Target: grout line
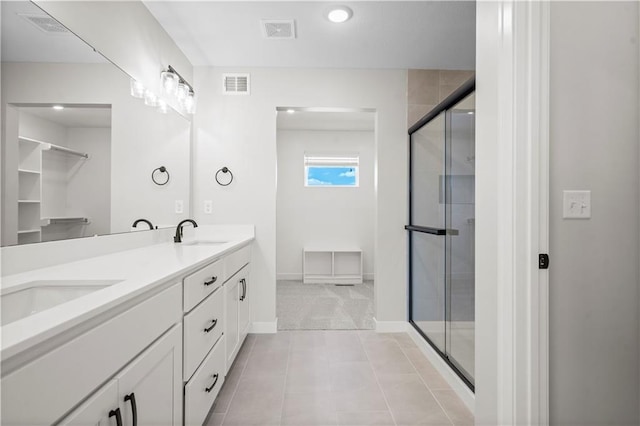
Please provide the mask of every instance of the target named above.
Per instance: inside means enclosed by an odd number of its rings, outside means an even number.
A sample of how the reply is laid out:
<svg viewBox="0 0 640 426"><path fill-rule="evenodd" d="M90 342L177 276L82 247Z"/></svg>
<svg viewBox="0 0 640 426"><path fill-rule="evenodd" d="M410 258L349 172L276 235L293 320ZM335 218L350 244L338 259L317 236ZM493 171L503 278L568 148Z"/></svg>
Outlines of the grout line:
<svg viewBox="0 0 640 426"><path fill-rule="evenodd" d="M247 355L247 359L243 366L234 389L228 405L226 409L222 420L221 425L224 425L227 415L235 397L241 380L245 370L249 362L250 357L254 346L256 341L253 337L251 345L247 350L249 351ZM242 344L246 344L246 337L244 343ZM225 358L226 356L226 350L225 352ZM238 356L236 355L236 361Z"/></svg>
<svg viewBox="0 0 640 426"><path fill-rule="evenodd" d="M407 359L410 363L417 375L431 394L434 399L443 411L450 422L452 426L455 424L445 408L436 396L433 391L418 371L416 366L412 360L408 357L405 351L406 348L404 348L398 344L402 352ZM428 360L426 361L431 363Z"/></svg>
<svg viewBox="0 0 640 426"><path fill-rule="evenodd" d="M283 386L282 399L280 413L280 419L279 424L282 425L284 410L284 403L286 396L286 385L289 371L289 367L291 350L292 345L291 344L291 339L292 337L290 332L284 332L290 334L288 343L287 358L285 370L284 384Z"/></svg>
<svg viewBox="0 0 640 426"><path fill-rule="evenodd" d="M358 336L359 343L360 343L370 366L374 374L375 379L381 393L382 393L385 403L393 421L394 425L398 426L397 422L389 404L387 397L381 385L377 374L372 364L366 349L363 344L363 339L360 333L356 335Z"/></svg>

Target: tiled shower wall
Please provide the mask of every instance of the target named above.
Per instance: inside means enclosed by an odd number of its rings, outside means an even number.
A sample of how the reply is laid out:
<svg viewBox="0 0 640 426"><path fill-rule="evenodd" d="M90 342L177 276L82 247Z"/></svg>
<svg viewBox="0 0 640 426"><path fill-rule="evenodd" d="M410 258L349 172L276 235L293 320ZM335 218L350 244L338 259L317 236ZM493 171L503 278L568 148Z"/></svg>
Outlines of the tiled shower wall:
<svg viewBox="0 0 640 426"><path fill-rule="evenodd" d="M424 70L417 69L408 71L408 127L410 127L467 80L474 75L474 71L446 70Z"/></svg>

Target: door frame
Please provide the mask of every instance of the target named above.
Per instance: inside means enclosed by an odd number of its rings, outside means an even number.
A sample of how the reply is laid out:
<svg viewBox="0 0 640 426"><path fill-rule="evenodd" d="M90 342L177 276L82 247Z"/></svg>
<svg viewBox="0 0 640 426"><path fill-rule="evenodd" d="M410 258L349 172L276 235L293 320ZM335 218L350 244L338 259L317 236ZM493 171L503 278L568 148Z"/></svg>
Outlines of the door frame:
<svg viewBox="0 0 640 426"><path fill-rule="evenodd" d="M548 424L549 403L548 308L548 270L538 270L538 253L548 253L548 212L549 76L550 2L499 0L490 2L478 2L476 12L476 108L476 193L481 194L476 201L476 377L475 424Z"/></svg>

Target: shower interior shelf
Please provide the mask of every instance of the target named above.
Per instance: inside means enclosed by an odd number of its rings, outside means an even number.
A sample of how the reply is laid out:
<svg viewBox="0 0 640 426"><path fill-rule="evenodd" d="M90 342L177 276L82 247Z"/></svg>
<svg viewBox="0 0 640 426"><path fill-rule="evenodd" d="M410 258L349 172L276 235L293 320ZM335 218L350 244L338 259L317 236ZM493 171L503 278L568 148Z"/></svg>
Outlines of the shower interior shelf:
<svg viewBox="0 0 640 426"><path fill-rule="evenodd" d="M307 283L322 284L326 283L335 284L359 284L363 282L363 270L362 251L358 248L305 248L303 251L303 283Z"/></svg>

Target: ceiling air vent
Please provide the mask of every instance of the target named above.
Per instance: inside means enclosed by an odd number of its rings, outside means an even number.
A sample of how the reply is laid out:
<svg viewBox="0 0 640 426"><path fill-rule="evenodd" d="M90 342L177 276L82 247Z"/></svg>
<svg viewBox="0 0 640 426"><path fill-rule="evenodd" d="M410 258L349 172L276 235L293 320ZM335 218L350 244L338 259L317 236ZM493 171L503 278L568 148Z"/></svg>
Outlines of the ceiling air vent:
<svg viewBox="0 0 640 426"><path fill-rule="evenodd" d="M262 19L261 22L264 37L268 39L295 39L295 25L294 20L282 20Z"/></svg>
<svg viewBox="0 0 640 426"><path fill-rule="evenodd" d="M69 30L57 21L49 16L44 15L32 14L17 14L22 18L42 31L49 34L70 34Z"/></svg>
<svg viewBox="0 0 640 426"><path fill-rule="evenodd" d="M250 94L250 83L249 74L223 74L223 94L246 95Z"/></svg>

